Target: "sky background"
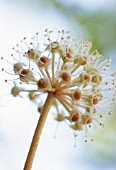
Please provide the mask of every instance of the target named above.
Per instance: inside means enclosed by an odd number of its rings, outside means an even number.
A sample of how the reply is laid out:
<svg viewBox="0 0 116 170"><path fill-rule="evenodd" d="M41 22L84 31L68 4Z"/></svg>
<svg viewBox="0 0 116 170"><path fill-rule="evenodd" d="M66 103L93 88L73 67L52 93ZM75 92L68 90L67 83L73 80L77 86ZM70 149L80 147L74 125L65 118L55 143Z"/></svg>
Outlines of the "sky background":
<svg viewBox="0 0 116 170"><path fill-rule="evenodd" d="M116 35L115 28L115 8L116 3L115 0L94 0L81 0L83 1L75 0L68 1L64 0L45 0L41 1L29 0L14 1L6 0L0 0L0 57L4 57L7 58L11 53L12 47L24 37L32 37L36 32L40 32L40 41L43 36L44 29L48 28L55 31L62 29L71 31L72 37L81 38L85 37L89 40L93 40L93 49L98 48L102 52L105 57L109 57L113 60L111 70L115 71L116 53L116 46L115 39ZM84 143L84 138L77 138L77 147L74 149L74 141L73 132L64 124L60 124L56 133L57 124L53 119L52 114L49 114L41 139L34 162L33 170L86 170L103 170L101 169L110 170L115 170L116 164L116 149L115 145L116 141L115 133L116 127L115 123L116 119L115 113L110 119L107 117L105 129L99 128L92 133L96 141L92 142ZM0 170L23 170L23 167L34 130L36 126L39 115L34 104L31 103L28 99L14 98L10 95L10 83L8 84L3 83L4 75L0 71L0 79L1 83L0 94ZM57 138L53 138L55 134ZM2 67L0 63L0 69Z"/></svg>

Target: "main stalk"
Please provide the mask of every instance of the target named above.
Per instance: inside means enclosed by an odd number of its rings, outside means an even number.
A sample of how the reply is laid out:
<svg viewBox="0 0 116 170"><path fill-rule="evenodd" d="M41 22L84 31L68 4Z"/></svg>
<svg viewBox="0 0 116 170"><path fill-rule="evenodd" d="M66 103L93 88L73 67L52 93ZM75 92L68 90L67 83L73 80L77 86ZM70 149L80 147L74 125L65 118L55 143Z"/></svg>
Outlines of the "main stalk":
<svg viewBox="0 0 116 170"><path fill-rule="evenodd" d="M53 103L54 99L54 94L50 92L48 92L48 95L44 105L43 108L42 112L38 121L37 126L35 130L35 131L32 141L28 154L27 158L25 163L24 170L31 170L33 162L37 148L40 138L45 122L49 111Z"/></svg>

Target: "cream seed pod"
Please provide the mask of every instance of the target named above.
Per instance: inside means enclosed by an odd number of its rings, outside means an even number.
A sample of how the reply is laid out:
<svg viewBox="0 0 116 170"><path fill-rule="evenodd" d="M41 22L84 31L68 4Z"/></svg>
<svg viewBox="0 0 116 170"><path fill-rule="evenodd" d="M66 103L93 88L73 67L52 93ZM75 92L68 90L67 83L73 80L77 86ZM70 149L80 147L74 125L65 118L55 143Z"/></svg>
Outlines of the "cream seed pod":
<svg viewBox="0 0 116 170"><path fill-rule="evenodd" d="M25 53L29 59L31 59L35 61L37 61L39 57L38 53L33 49L29 49L27 53Z"/></svg>
<svg viewBox="0 0 116 170"><path fill-rule="evenodd" d="M23 71L23 64L19 63L15 63L17 64L14 64L14 70L13 70L15 74L19 74L22 69Z"/></svg>
<svg viewBox="0 0 116 170"><path fill-rule="evenodd" d="M38 94L36 93L34 92L36 91L30 91L28 95L29 99L32 101L36 101L37 97L38 99Z"/></svg>
<svg viewBox="0 0 116 170"><path fill-rule="evenodd" d="M40 58L38 62L38 66L41 67L47 67L50 63L50 59L47 57L44 56L40 57Z"/></svg>
<svg viewBox="0 0 116 170"><path fill-rule="evenodd" d="M38 34L36 34L30 43L26 43L26 38L22 39L21 44L16 45L13 49L13 53L10 57L10 63L12 62L14 64L10 64L10 69L12 74L8 74L6 83L10 80L15 81L16 86L15 88L13 84L12 95L16 98L20 92L22 96L25 92L30 101L34 101L37 106L39 112L41 113L38 122L29 152L27 158L24 168L24 170L31 170L32 165L37 147L41 134L45 121L49 112L50 108L54 109L53 112L57 114L55 114L55 120L58 122L65 122L76 134L81 130L80 135L84 133L85 134L85 130L88 126L92 128L94 123L98 123L100 126L104 124L101 121L101 117L105 117L105 115L111 115L112 111L112 105L115 98L116 87L115 82L115 73L110 74L107 70L110 65L110 59L105 59L103 62L103 56L96 50L93 52L91 52L92 43L84 40L77 41L72 39L69 31L60 30L57 34L52 31L47 30L46 28L44 36L45 44L40 48L39 44L42 41L39 41ZM38 106L38 99L42 101L42 107ZM87 133L85 137L89 136Z"/></svg>
<svg viewBox="0 0 116 170"><path fill-rule="evenodd" d="M56 121L61 122L65 120L64 114L62 113L57 113L56 117L55 118Z"/></svg>
<svg viewBox="0 0 116 170"><path fill-rule="evenodd" d="M37 82L37 81L34 76L32 71L28 69L24 69L20 71L20 75L19 75L21 82L23 82L29 84L29 82Z"/></svg>
<svg viewBox="0 0 116 170"><path fill-rule="evenodd" d="M53 53L57 53L59 50L59 42L55 41L57 42L53 41L55 42L51 42L46 48L46 50L48 50L52 52ZM48 41L50 41L50 37L48 35Z"/></svg>
<svg viewBox="0 0 116 170"><path fill-rule="evenodd" d="M60 54L62 59L64 63L71 62L73 62L74 58L73 60L74 56L71 49L69 48L67 48L66 51L62 52L64 51L60 50Z"/></svg>
<svg viewBox="0 0 116 170"><path fill-rule="evenodd" d="M84 129L84 125L82 123L78 122L76 122L76 123L71 125L71 128L76 131L82 131Z"/></svg>

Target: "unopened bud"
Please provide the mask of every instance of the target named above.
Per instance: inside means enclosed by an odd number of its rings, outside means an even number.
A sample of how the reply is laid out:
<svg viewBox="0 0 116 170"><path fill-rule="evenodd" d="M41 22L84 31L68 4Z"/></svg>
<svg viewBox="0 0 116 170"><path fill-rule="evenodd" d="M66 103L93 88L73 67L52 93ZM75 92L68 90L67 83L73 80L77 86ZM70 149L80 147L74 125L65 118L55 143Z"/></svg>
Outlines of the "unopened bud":
<svg viewBox="0 0 116 170"><path fill-rule="evenodd" d="M15 97L17 97L19 95L20 91L20 89L16 86L14 86L11 90L11 94Z"/></svg>
<svg viewBox="0 0 116 170"><path fill-rule="evenodd" d="M46 90L49 88L49 83L47 79L45 78L41 78L38 82L37 84L39 89Z"/></svg>
<svg viewBox="0 0 116 170"><path fill-rule="evenodd" d="M73 97L75 100L80 100L82 96L80 89L78 89L74 92Z"/></svg>
<svg viewBox="0 0 116 170"><path fill-rule="evenodd" d="M97 97L94 97L93 100L92 100L94 105L96 105L99 101Z"/></svg>
<svg viewBox="0 0 116 170"><path fill-rule="evenodd" d="M96 83L100 83L102 81L102 77L99 75L95 75L97 76L93 76L91 80L91 82Z"/></svg>
<svg viewBox="0 0 116 170"><path fill-rule="evenodd" d="M87 124L88 124L92 123L92 118L91 117L87 120Z"/></svg>
<svg viewBox="0 0 116 170"><path fill-rule="evenodd" d="M86 82L90 82L90 75L86 74L84 74L84 77L83 77Z"/></svg>
<svg viewBox="0 0 116 170"><path fill-rule="evenodd" d="M71 114L70 118L71 122L77 122L78 121L80 117L80 113L78 112L74 112L76 113Z"/></svg>
<svg viewBox="0 0 116 170"><path fill-rule="evenodd" d="M68 73L64 72L61 74L61 76L63 80L63 81L67 82L71 81L71 77Z"/></svg>

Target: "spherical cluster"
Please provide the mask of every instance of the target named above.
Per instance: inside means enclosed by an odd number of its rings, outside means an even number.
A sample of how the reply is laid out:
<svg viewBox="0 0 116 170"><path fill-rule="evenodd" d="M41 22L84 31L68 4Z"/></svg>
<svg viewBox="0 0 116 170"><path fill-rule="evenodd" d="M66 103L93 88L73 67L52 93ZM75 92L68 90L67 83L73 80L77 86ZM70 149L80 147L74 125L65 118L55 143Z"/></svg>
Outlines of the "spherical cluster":
<svg viewBox="0 0 116 170"><path fill-rule="evenodd" d="M115 97L115 73L111 74L105 72L109 67L110 63L110 59L103 60L103 56L96 50L93 52L91 52L92 43L84 40L75 41L70 38L70 32L62 30L58 32L58 36L54 41L54 36L52 37L53 32L46 29L44 37L45 43L41 49L39 42L39 37L37 32L31 43L27 43L25 38L18 44L13 48L13 52L10 57L10 61L9 64L12 68L12 72L9 72L11 79L11 75L15 77L12 78L13 86L11 90L11 94L15 97L23 95L23 93L27 93L29 100L33 101L37 104L38 110L41 114L43 108L46 95L44 94L53 93L55 99L53 105L55 112L55 120L59 122L67 122L68 126L76 132L82 131L86 131L87 127L94 127L94 124L98 124L101 126L105 126L101 121L101 117L113 113L111 108ZM41 103L39 102L40 96L44 95L43 96ZM4 69L1 70L5 71L9 73ZM7 82L10 80L4 80ZM86 137L89 135L86 133Z"/></svg>

